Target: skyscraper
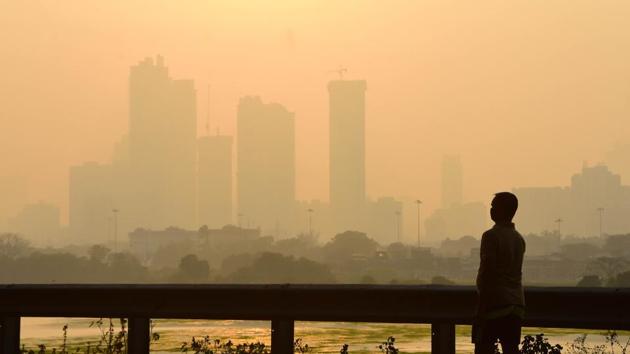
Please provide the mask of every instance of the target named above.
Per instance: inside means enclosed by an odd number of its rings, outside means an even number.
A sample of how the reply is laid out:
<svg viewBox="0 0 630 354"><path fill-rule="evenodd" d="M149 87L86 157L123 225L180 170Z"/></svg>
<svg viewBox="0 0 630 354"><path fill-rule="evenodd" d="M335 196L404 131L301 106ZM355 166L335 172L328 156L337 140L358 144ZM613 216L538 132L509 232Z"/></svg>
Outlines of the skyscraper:
<svg viewBox="0 0 630 354"><path fill-rule="evenodd" d="M442 190L442 208L448 208L454 206L460 206L463 202L463 170L460 157L456 155L448 155L443 157L441 170L442 176L442 182L441 186Z"/></svg>
<svg viewBox="0 0 630 354"><path fill-rule="evenodd" d="M29 204L20 210L18 214L9 221L9 230L20 234L24 236L33 243L39 246L50 246L55 244L61 233L60 214L59 208L55 205L43 202L39 202L34 204Z"/></svg>
<svg viewBox="0 0 630 354"><path fill-rule="evenodd" d="M196 95L193 80L175 80L171 78L162 58L158 56L155 61L151 58L147 58L131 68L129 83L129 161L130 165L129 178L131 193L123 205L118 206L137 227L158 228L173 226L188 228L197 227L196 218L196 162L197 158L196 105Z"/></svg>
<svg viewBox="0 0 630 354"><path fill-rule="evenodd" d="M354 81L346 80L335 80L328 83L329 99L330 139L330 200L336 231L359 230L363 227L363 217L365 206L365 98L366 82L361 80Z"/></svg>
<svg viewBox="0 0 630 354"><path fill-rule="evenodd" d="M238 214L252 226L260 226L264 233L280 236L286 234L294 228L295 220L295 152L294 114L278 103L264 104L259 97L248 96L241 99L238 106L237 123L237 166Z"/></svg>
<svg viewBox="0 0 630 354"><path fill-rule="evenodd" d="M112 170L111 165L103 165L93 162L70 167L69 190L69 221L70 233L72 237L83 242L106 243L111 241L109 236L110 220L114 206L114 200L112 188Z"/></svg>
<svg viewBox="0 0 630 354"><path fill-rule="evenodd" d="M220 135L214 136L206 136L199 139L198 144L198 181L197 186L198 196L198 221L200 225L205 225L211 228L220 228L232 222L232 137Z"/></svg>

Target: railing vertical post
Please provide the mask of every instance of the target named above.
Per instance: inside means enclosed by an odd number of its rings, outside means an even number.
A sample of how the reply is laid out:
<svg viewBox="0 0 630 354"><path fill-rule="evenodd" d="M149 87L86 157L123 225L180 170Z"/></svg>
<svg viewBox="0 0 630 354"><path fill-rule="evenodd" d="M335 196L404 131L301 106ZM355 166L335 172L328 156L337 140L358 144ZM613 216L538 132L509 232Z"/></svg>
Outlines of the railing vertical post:
<svg viewBox="0 0 630 354"><path fill-rule="evenodd" d="M294 324L293 320L281 319L272 320L271 327L271 349L273 354L293 354L294 350Z"/></svg>
<svg viewBox="0 0 630 354"><path fill-rule="evenodd" d="M129 318L128 348L128 354L149 354L150 350L150 318Z"/></svg>
<svg viewBox="0 0 630 354"><path fill-rule="evenodd" d="M20 346L20 317L16 316L9 317L2 317L1 322L1 344L2 354L19 354L21 349Z"/></svg>
<svg viewBox="0 0 630 354"><path fill-rule="evenodd" d="M431 342L431 354L455 354L455 325L451 323L431 323L431 331L432 335Z"/></svg>

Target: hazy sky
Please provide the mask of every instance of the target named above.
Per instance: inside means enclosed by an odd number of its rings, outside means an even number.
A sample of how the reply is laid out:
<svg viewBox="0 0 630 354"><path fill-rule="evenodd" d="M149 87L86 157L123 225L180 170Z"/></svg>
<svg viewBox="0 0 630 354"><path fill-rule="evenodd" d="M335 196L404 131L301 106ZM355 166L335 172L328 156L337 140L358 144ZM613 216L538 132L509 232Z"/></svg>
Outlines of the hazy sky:
<svg viewBox="0 0 630 354"><path fill-rule="evenodd" d="M198 91L200 135L204 133L207 85L211 85L211 126L232 135L238 98L249 93L262 96L265 101L277 101L296 113L297 194L300 199L328 198L328 114L326 82L337 77L331 71L342 65L348 68L347 79L367 79L367 187L370 195L403 195L425 199L428 209L438 205L441 155L459 153L463 160L466 200L487 200L492 192L517 186L567 184L571 174L578 171L584 161L599 162L614 143L630 141L630 2L626 1L319 1L104 1L3 1L0 9L0 175L25 177L29 201L49 200L66 208L68 166L90 160L107 162L114 144L127 129L127 84L129 67L147 56L162 54L174 77L195 79Z"/></svg>

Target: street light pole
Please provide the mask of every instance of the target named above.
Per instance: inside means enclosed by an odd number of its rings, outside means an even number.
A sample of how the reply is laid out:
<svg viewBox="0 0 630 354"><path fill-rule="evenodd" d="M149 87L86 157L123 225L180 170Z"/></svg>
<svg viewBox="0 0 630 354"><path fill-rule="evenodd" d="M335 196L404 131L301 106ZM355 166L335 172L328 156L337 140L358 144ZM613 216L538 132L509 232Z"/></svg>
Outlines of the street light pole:
<svg viewBox="0 0 630 354"><path fill-rule="evenodd" d="M118 214L119 210L115 208L113 209L112 209L114 225L114 252L117 252L117 244L118 234L117 236L118 230Z"/></svg>
<svg viewBox="0 0 630 354"><path fill-rule="evenodd" d="M396 217L396 225L397 239L399 243L401 242L401 238L400 221L401 213L400 211L396 211L395 213Z"/></svg>
<svg viewBox="0 0 630 354"><path fill-rule="evenodd" d="M416 200L417 208L417 246L420 247L420 242L421 224L420 210L421 204L424 203L420 200Z"/></svg>
<svg viewBox="0 0 630 354"><path fill-rule="evenodd" d="M603 207L599 207L597 210L599 213L599 234L600 238L602 237L603 233L603 214L605 210Z"/></svg>
<svg viewBox="0 0 630 354"><path fill-rule="evenodd" d="M113 218L110 216L108 216L107 219L107 237L105 241L105 245L106 244L112 239L112 230Z"/></svg>
<svg viewBox="0 0 630 354"><path fill-rule="evenodd" d="M307 209L308 215L308 228L309 236L313 237L312 228L312 215L314 211L312 208L308 208L310 209Z"/></svg>
<svg viewBox="0 0 630 354"><path fill-rule="evenodd" d="M563 219L561 218L559 218L555 220L555 223L557 223L557 227L558 235L561 236L561 224L563 221Z"/></svg>
<svg viewBox="0 0 630 354"><path fill-rule="evenodd" d="M238 227L241 228L242 228L242 219L244 215L242 213L238 213L237 215L238 223Z"/></svg>

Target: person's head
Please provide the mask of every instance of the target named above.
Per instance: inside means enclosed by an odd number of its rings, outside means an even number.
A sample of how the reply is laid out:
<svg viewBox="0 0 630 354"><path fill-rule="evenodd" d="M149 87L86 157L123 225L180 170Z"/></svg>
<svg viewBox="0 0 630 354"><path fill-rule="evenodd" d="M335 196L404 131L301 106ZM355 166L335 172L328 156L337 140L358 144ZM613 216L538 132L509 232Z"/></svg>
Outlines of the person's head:
<svg viewBox="0 0 630 354"><path fill-rule="evenodd" d="M511 222L513 218L516 213L518 206L518 201L517 197L513 194L509 192L499 192L501 193L496 193L492 201L490 213L491 215L491 219L496 223L506 223Z"/></svg>

